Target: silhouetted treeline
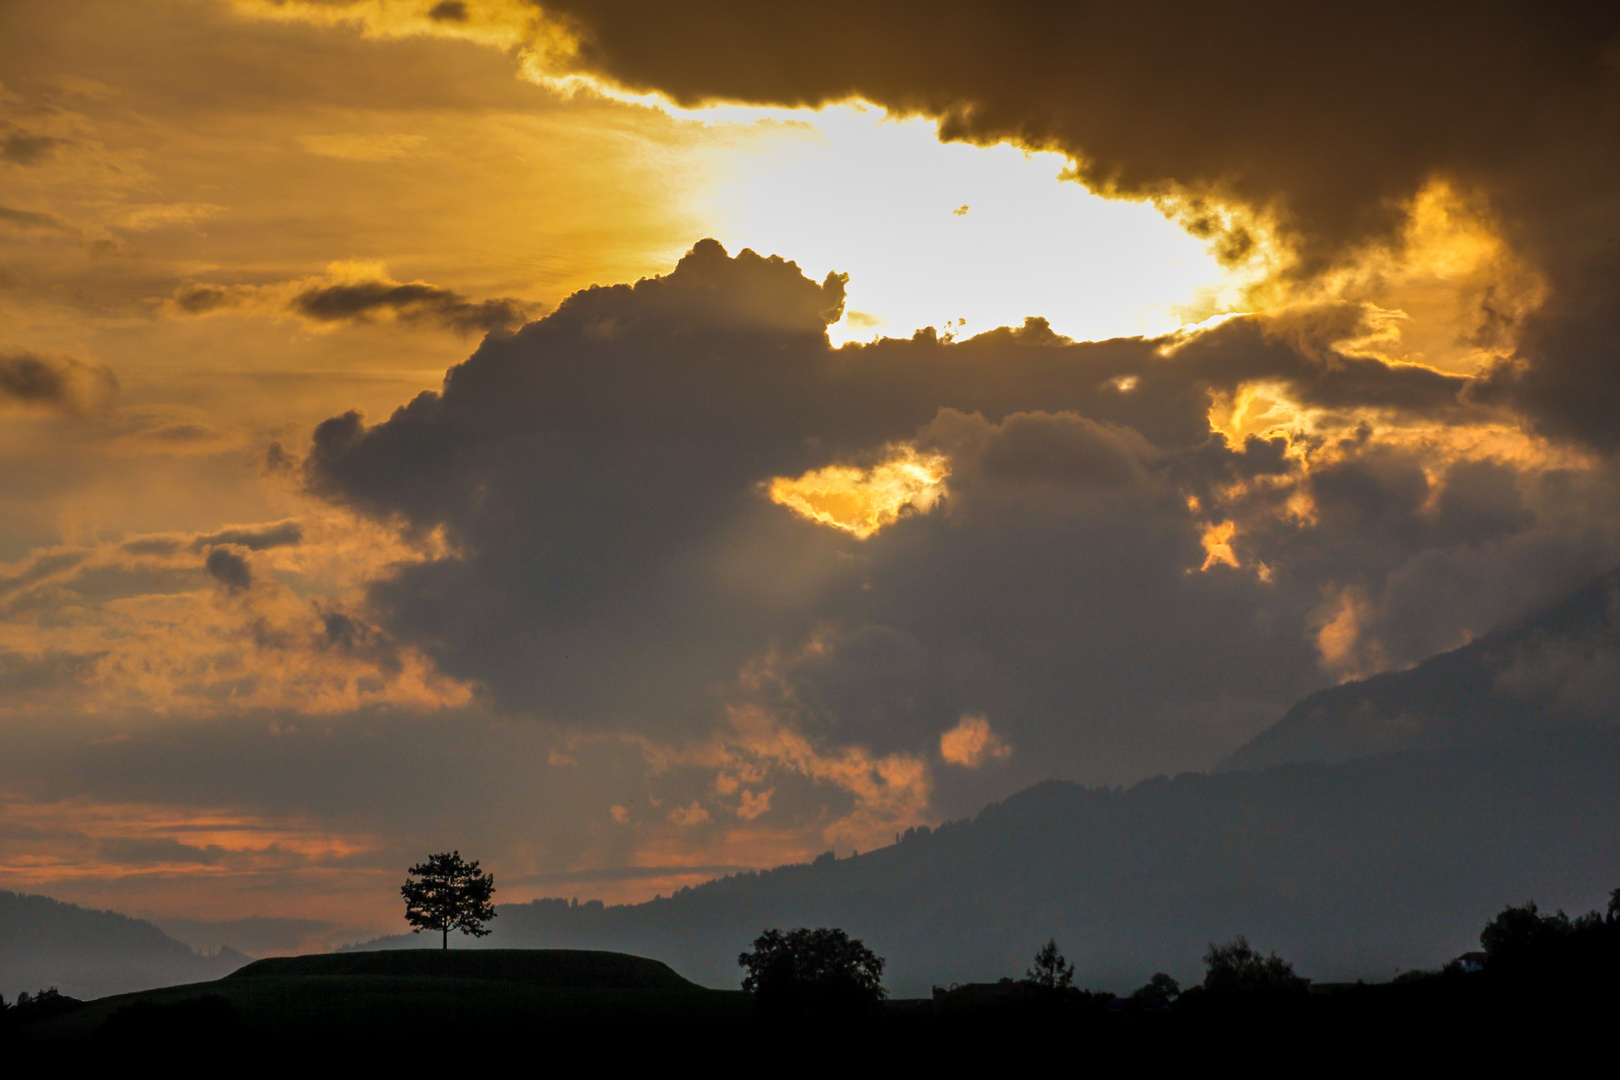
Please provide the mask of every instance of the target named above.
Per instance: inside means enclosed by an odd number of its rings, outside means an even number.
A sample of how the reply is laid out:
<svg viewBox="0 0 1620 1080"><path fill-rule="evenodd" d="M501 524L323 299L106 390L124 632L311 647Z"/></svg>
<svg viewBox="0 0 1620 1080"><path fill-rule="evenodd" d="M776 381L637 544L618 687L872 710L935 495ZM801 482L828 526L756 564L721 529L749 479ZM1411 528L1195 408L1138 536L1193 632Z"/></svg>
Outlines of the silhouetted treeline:
<svg viewBox="0 0 1620 1080"><path fill-rule="evenodd" d="M1213 1048L1226 1047L1246 1061L1275 1063L1387 1064L1408 1054L1440 1055L1453 1064L1493 1062L1506 1052L1548 1051L1553 1031L1558 1052L1600 1048L1620 999L1620 896L1618 889L1606 912L1570 917L1529 903L1500 909L1478 933L1481 950L1440 968L1381 983L1310 984L1284 956L1255 947L1243 936L1205 945L1202 981L1186 990L1162 971L1123 996L1092 989L1053 938L1035 952L1021 977L937 988L930 999L883 1000L884 960L860 940L835 928L767 930L737 960L746 973L746 991L709 991L672 977L652 985L577 988L544 976L582 959L580 954L484 951L341 954L270 961L192 992L158 991L147 997L83 1004L46 990L0 1013L5 1032L23 1046L78 1048L87 1054L184 1047L328 1061L335 1052L386 1056L390 1049L433 1061L455 1050L573 1045L610 1048L613 1062L650 1066L715 1047L805 1068L850 1068L851 1054L881 1054L926 1069L996 1068L1062 1059L1080 1047L1093 1065L1150 1067L1207 1063ZM596 953L595 966L649 961Z"/></svg>

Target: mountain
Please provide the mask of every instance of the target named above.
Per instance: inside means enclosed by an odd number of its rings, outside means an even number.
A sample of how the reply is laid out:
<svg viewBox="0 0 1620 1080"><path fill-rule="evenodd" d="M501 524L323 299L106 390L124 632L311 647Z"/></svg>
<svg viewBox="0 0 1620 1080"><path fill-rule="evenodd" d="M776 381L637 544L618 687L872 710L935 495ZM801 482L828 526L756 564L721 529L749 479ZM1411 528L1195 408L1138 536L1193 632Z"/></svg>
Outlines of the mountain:
<svg viewBox="0 0 1620 1080"><path fill-rule="evenodd" d="M931 985L1020 976L1038 946L1055 935L1086 986L1128 991L1159 969L1195 981L1206 944L1240 933L1294 961L1303 975L1320 980L1387 979L1399 968L1432 967L1475 946L1481 925L1505 905L1530 898L1579 910L1602 903L1620 875L1620 730L1570 725L1504 743L1408 752L1331 765L1317 763L1149 780L1121 792L1049 781L987 808L973 819L909 832L899 844L860 855L723 878L647 903L611 907L547 900L500 906L487 947L598 948L657 957L705 986L737 986L736 955L765 927L841 926L889 959L886 983L899 996L926 994ZM402 934L364 947L416 947L421 939Z"/></svg>
<svg viewBox="0 0 1620 1080"><path fill-rule="evenodd" d="M107 911L92 910L44 897L0 890L0 994L13 1001L17 993L55 986L64 994L83 999L150 988L219 978L249 962L249 958L226 947L213 954L200 953L167 935L152 923Z"/></svg>
<svg viewBox="0 0 1620 1080"><path fill-rule="evenodd" d="M1619 570L1597 579L1560 604L1409 669L1336 686L1303 699L1278 722L1232 754L1220 768L1241 769L1304 761L1338 762L1384 752L1485 744L1571 724L1614 723L1620 714L1620 574Z"/></svg>

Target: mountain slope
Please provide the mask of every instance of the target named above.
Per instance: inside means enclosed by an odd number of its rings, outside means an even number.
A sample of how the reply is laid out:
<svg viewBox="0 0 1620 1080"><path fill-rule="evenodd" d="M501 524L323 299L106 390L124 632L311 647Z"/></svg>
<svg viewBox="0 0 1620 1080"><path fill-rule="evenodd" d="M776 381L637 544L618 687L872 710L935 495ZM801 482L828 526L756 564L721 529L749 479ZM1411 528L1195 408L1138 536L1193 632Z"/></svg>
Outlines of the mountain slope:
<svg viewBox="0 0 1620 1080"><path fill-rule="evenodd" d="M70 996L86 999L142 989L219 978L248 962L248 958L227 948L211 955L197 953L150 923L107 911L92 910L44 897L0 890L0 992L10 1000L19 992L54 986Z"/></svg>
<svg viewBox="0 0 1620 1080"><path fill-rule="evenodd" d="M1128 990L1157 970L1197 979L1205 944L1240 932L1296 961L1303 974L1318 979L1388 978L1398 967L1431 966L1475 946L1479 926L1505 904L1531 898L1575 909L1597 904L1620 880L1620 732L1569 727L1528 742L1397 755L1337 765L1305 765L1148 781L1124 791L1096 790L1059 782L1038 784L977 816L857 857L728 877L649 903L615 907L550 900L501 907L488 946L604 948L658 957L705 986L737 986L736 956L765 927L840 925L890 960L886 983L899 995L926 994L930 985L1021 974L1038 945L1055 935L1086 985ZM370 947L420 945L404 934Z"/></svg>
<svg viewBox="0 0 1620 1080"><path fill-rule="evenodd" d="M1287 762L1315 761L1336 762L1383 752L1484 744L1575 723L1611 723L1620 717L1620 573L1619 569L1589 584L1560 604L1408 670L1343 684L1314 694L1297 703L1280 721L1226 758L1221 769L1261 768Z"/></svg>

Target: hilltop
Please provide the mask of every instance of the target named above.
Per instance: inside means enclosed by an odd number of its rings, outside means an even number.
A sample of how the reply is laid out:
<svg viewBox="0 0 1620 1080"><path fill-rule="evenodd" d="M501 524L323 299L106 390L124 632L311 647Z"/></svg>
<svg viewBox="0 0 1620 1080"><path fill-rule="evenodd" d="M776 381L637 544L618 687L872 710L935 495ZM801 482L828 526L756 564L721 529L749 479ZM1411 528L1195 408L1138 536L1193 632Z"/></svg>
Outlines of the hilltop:
<svg viewBox="0 0 1620 1080"><path fill-rule="evenodd" d="M382 952L353 952L260 959L231 973L229 980L312 978L422 978L495 980L558 989L593 990L678 990L699 988L660 961L608 951L557 949L485 949L471 950L414 949Z"/></svg>
<svg viewBox="0 0 1620 1080"><path fill-rule="evenodd" d="M120 1012L135 1034L189 1042L208 1035L259 1042L285 1039L356 1046L410 1045L427 1032L455 1031L458 1039L479 1035L512 1037L548 1033L554 1038L596 1025L638 1026L648 1031L731 1022L747 1014L748 1001L738 992L716 992L696 986L659 961L611 952L576 950L415 950L381 953L346 953L259 960L220 980L103 998L26 1028L28 1040L36 1042L75 1042L107 1035L103 1025Z"/></svg>

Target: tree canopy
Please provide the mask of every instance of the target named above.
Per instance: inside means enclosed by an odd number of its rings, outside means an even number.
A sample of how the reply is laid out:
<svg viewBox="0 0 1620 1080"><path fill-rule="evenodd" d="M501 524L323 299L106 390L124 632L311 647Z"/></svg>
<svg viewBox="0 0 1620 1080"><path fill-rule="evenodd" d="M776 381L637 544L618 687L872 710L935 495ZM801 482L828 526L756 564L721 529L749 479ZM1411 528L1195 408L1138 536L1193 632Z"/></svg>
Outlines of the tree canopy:
<svg viewBox="0 0 1620 1080"><path fill-rule="evenodd" d="M426 930L442 932L442 948L448 948L448 933L457 930L475 937L482 937L490 933L485 924L497 915L491 902L495 886L493 876L481 871L479 861L464 862L457 852L433 854L424 863L411 867L401 891L406 903L406 919L416 933Z"/></svg>
<svg viewBox="0 0 1620 1080"><path fill-rule="evenodd" d="M887 996L881 982L885 961L857 939L851 939L843 930L834 928L799 928L787 931L768 929L753 942L753 951L741 953L738 962L746 971L741 987L754 995L762 1009L773 1012L818 1011L844 1013L870 1012Z"/></svg>
<svg viewBox="0 0 1620 1080"><path fill-rule="evenodd" d="M1075 968L1073 963L1067 962L1054 939L1050 939L1036 954L1032 965L1026 972L1026 982L1038 988L1056 991L1072 990Z"/></svg>
<svg viewBox="0 0 1620 1080"><path fill-rule="evenodd" d="M1273 952L1264 956L1253 948L1244 936L1240 935L1223 945L1210 944L1204 959L1207 969L1203 987L1213 992L1275 992L1299 993L1308 989L1308 981L1296 975L1291 964Z"/></svg>

